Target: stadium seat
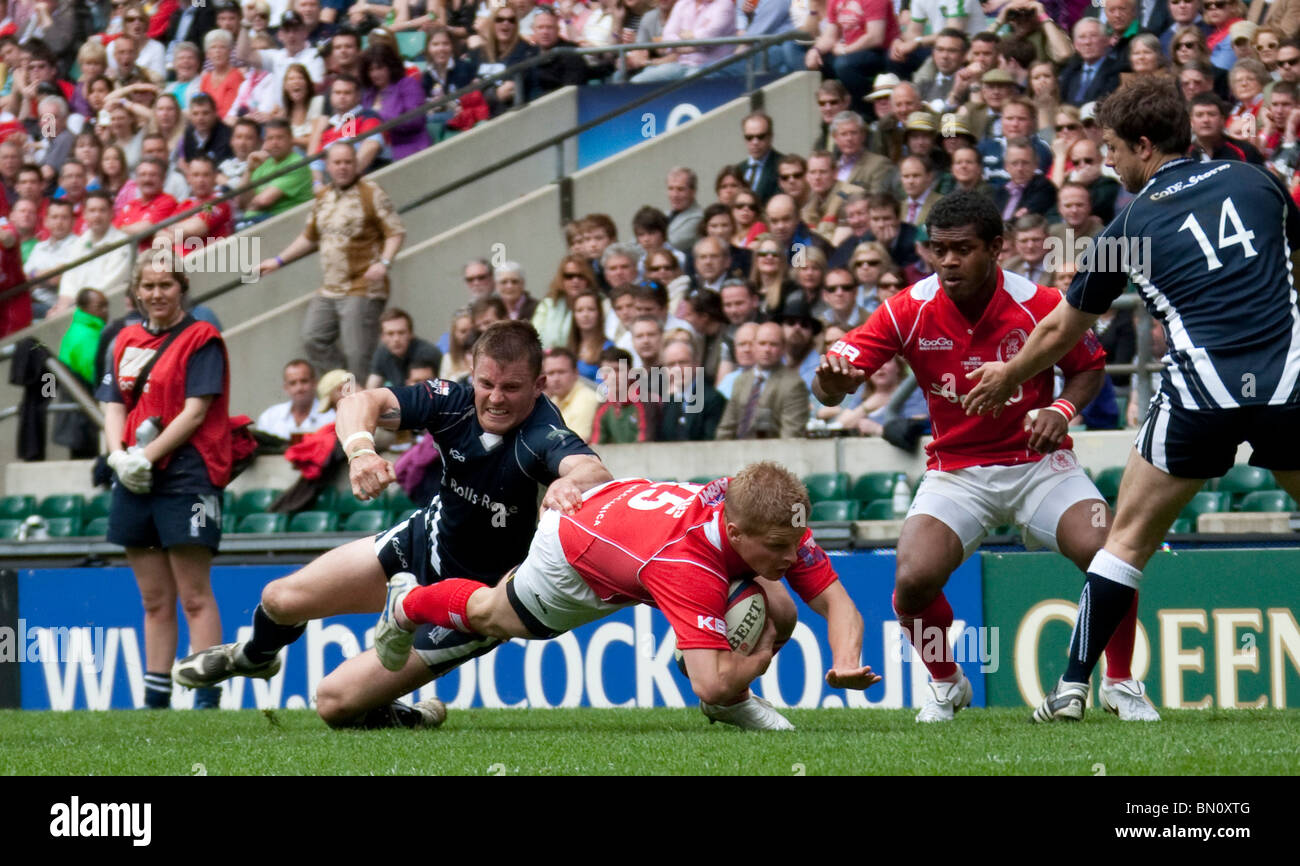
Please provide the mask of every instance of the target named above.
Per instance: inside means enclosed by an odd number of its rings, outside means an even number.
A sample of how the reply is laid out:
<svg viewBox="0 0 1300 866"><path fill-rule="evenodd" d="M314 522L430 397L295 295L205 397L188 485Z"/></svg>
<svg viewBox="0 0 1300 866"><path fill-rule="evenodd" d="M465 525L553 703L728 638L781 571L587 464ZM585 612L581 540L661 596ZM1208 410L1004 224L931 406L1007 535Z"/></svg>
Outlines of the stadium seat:
<svg viewBox="0 0 1300 866"><path fill-rule="evenodd" d="M16 538L23 522L22 520L4 518L0 518L0 540L12 540Z"/></svg>
<svg viewBox="0 0 1300 866"><path fill-rule="evenodd" d="M1201 514L1223 512L1229 510L1230 495L1225 493L1202 491L1197 493L1179 515L1180 518L1188 518L1194 525Z"/></svg>
<svg viewBox="0 0 1300 866"><path fill-rule="evenodd" d="M689 483L696 484L707 484L716 479L717 476L709 475L704 475L702 476L696 476L689 479Z"/></svg>
<svg viewBox="0 0 1300 866"><path fill-rule="evenodd" d="M48 518L70 518L79 530L85 503L85 497L80 494L57 494L45 498L41 501L38 512L42 516Z"/></svg>
<svg viewBox="0 0 1300 866"><path fill-rule="evenodd" d="M1218 491L1232 494L1234 508L1240 508L1245 496L1253 492L1273 490L1276 486L1271 472L1265 469L1245 464L1237 464L1230 468L1228 472L1219 480Z"/></svg>
<svg viewBox="0 0 1300 866"><path fill-rule="evenodd" d="M889 520L894 519L892 497L870 501L864 501L860 503L859 520Z"/></svg>
<svg viewBox="0 0 1300 866"><path fill-rule="evenodd" d="M356 511L348 516L343 527L344 531L352 533L376 533L386 528L388 524L386 511Z"/></svg>
<svg viewBox="0 0 1300 866"><path fill-rule="evenodd" d="M417 506L404 491L396 485L390 485L387 497L386 507L388 511L395 514L400 513L404 515L409 512L415 510Z"/></svg>
<svg viewBox="0 0 1300 866"><path fill-rule="evenodd" d="M379 496L364 503L349 492L344 492L340 494L333 510L338 514L345 517L358 512L384 512L387 508L385 496Z"/></svg>
<svg viewBox="0 0 1300 866"><path fill-rule="evenodd" d="M237 525L237 533L277 533L284 532L287 524L287 515L280 513L255 513L244 515Z"/></svg>
<svg viewBox="0 0 1300 866"><path fill-rule="evenodd" d="M279 496L282 490L268 488L258 488L248 490L239 495L235 504L234 513L239 517L267 512L273 501Z"/></svg>
<svg viewBox="0 0 1300 866"><path fill-rule="evenodd" d="M1265 490L1248 493L1243 499L1241 510L1247 512L1287 512L1296 510L1296 502L1283 490Z"/></svg>
<svg viewBox="0 0 1300 866"><path fill-rule="evenodd" d="M1123 474L1123 466L1105 468L1099 472L1094 480L1099 491L1107 501L1113 504L1117 496L1120 482Z"/></svg>
<svg viewBox="0 0 1300 866"><path fill-rule="evenodd" d="M222 533L233 533L237 531L238 517L232 510L228 510L223 513L222 520Z"/></svg>
<svg viewBox="0 0 1300 866"><path fill-rule="evenodd" d="M803 482L808 491L812 503L835 500L843 500L848 497L849 477L847 473L814 473L803 478Z"/></svg>
<svg viewBox="0 0 1300 866"><path fill-rule="evenodd" d="M855 518L857 510L857 502L852 500L825 500L813 503L810 521L816 522L825 521L849 521Z"/></svg>
<svg viewBox="0 0 1300 866"><path fill-rule="evenodd" d="M891 499L893 489L898 473L888 472L875 472L862 475L853 483L850 496L865 503L869 503L877 500Z"/></svg>
<svg viewBox="0 0 1300 866"><path fill-rule="evenodd" d="M423 57L427 40L427 34L422 30L409 30L405 31L397 31L395 34L398 51L405 60L413 61Z"/></svg>
<svg viewBox="0 0 1300 866"><path fill-rule="evenodd" d="M85 520L90 521L101 517L105 517L110 513L112 495L110 491L106 491L96 495L87 501L82 515Z"/></svg>
<svg viewBox="0 0 1300 866"><path fill-rule="evenodd" d="M79 518L67 517L47 517L46 522L47 532L51 538L63 538L81 535Z"/></svg>
<svg viewBox="0 0 1300 866"><path fill-rule="evenodd" d="M312 505L312 510L323 511L331 511L337 513L339 502L341 498L341 493L337 488L329 487L320 491L317 496Z"/></svg>
<svg viewBox="0 0 1300 866"><path fill-rule="evenodd" d="M21 521L31 514L36 513L37 508L36 497L28 495L12 495L0 498L0 519L15 520Z"/></svg>
<svg viewBox="0 0 1300 866"><path fill-rule="evenodd" d="M108 518L105 514L91 518L86 524L83 530L82 534L86 536L102 536L106 535L108 524Z"/></svg>
<svg viewBox="0 0 1300 866"><path fill-rule="evenodd" d="M1186 534L1195 533L1197 530L1195 522L1187 518L1180 518L1175 520L1170 529L1168 534Z"/></svg>
<svg viewBox="0 0 1300 866"><path fill-rule="evenodd" d="M289 522L288 531L292 533L321 533L333 531L337 516L333 512L325 511L304 511L294 515Z"/></svg>

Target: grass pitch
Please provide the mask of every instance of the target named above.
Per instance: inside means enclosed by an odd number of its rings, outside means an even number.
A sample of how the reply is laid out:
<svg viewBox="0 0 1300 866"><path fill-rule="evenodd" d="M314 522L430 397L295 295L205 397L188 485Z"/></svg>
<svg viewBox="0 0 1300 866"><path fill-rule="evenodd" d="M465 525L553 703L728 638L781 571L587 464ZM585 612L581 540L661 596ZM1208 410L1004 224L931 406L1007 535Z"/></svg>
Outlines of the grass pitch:
<svg viewBox="0 0 1300 866"><path fill-rule="evenodd" d="M1030 725L1028 709L973 709L962 712L952 724L917 725L912 710L787 710L796 732L750 733L718 724L710 725L695 707L685 709L455 710L438 730L331 731L310 711L116 712L46 712L0 711L0 774L61 775L703 775L1203 775L1296 774L1295 731L1300 729L1300 710L1165 711L1159 724L1123 723L1095 709L1080 724Z"/></svg>

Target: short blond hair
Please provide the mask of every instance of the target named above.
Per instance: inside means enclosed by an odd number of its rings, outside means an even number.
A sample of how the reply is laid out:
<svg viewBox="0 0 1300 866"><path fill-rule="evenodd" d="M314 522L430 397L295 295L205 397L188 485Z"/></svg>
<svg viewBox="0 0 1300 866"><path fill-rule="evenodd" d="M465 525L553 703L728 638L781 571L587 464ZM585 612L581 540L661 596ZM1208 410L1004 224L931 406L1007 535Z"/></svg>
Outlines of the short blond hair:
<svg viewBox="0 0 1300 866"><path fill-rule="evenodd" d="M746 535L761 535L775 529L783 529L806 525L811 511L811 505L807 491L800 479L782 465L770 461L764 461L747 466L730 479L725 498L725 520L735 524Z"/></svg>

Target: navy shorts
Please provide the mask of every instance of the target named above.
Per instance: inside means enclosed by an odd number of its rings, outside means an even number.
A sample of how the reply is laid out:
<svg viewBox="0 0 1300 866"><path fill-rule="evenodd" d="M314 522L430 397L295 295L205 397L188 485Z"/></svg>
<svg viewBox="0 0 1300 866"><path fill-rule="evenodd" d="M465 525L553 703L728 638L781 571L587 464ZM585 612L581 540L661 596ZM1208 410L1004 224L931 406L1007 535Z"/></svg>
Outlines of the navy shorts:
<svg viewBox="0 0 1300 866"><path fill-rule="evenodd" d="M1238 445L1247 441L1254 449L1248 464L1270 470L1289 471L1300 470L1300 403L1277 406L1263 405L1211 410L1191 410L1172 405L1167 395L1160 393L1153 398L1148 416L1139 431L1135 444L1144 459L1171 476L1193 479L1221 477L1233 466Z"/></svg>
<svg viewBox="0 0 1300 866"><path fill-rule="evenodd" d="M222 534L222 497L218 492L182 494L134 494L118 483L113 486L106 541L126 547L167 549L188 544L203 546L217 552Z"/></svg>

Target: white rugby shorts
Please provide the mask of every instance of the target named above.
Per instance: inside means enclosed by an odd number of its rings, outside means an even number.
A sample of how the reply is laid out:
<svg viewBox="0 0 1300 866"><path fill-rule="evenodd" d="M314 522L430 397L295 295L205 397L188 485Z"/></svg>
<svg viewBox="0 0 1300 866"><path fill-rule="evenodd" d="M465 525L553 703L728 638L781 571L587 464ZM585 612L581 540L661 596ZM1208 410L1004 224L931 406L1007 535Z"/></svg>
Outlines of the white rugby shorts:
<svg viewBox="0 0 1300 866"><path fill-rule="evenodd" d="M627 605L605 602L590 588L567 560L559 538L560 512L548 509L540 518L527 558L515 571L509 586L512 603L526 625L533 626L518 608L520 604L541 624L556 635L603 617Z"/></svg>
<svg viewBox="0 0 1300 866"><path fill-rule="evenodd" d="M963 544L964 559L973 553L987 534L999 526L1013 524L1020 527L1027 549L1043 547L1059 552L1056 532L1061 516L1074 504L1083 501L1104 499L1080 466L1073 452L1067 449L1054 451L1036 462L1007 466L978 466L949 471L930 470L926 472L906 517L923 514L939 520L953 530Z"/></svg>

